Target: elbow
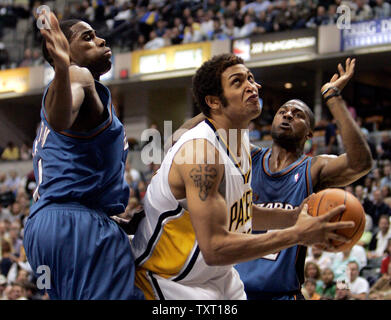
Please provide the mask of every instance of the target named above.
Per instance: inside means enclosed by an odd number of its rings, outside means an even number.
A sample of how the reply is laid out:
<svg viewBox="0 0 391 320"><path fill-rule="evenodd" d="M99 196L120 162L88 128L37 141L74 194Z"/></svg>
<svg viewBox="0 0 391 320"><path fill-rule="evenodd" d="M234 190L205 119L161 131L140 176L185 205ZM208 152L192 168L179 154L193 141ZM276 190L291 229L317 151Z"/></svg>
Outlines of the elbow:
<svg viewBox="0 0 391 320"><path fill-rule="evenodd" d="M365 158L363 158L360 164L360 172L363 176L364 175L368 174L371 170L373 166L373 161L370 151L369 154L367 154Z"/></svg>
<svg viewBox="0 0 391 320"><path fill-rule="evenodd" d="M209 266L220 266L224 264L221 262L221 258L218 253L213 250L204 250L206 251L202 251L202 253L205 263Z"/></svg>
<svg viewBox="0 0 391 320"><path fill-rule="evenodd" d="M223 245L219 245L211 243L207 246L208 247L202 248L200 247L205 263L209 266L221 266L229 264L231 264L230 261L227 261L228 256L225 254L223 249L224 247Z"/></svg>

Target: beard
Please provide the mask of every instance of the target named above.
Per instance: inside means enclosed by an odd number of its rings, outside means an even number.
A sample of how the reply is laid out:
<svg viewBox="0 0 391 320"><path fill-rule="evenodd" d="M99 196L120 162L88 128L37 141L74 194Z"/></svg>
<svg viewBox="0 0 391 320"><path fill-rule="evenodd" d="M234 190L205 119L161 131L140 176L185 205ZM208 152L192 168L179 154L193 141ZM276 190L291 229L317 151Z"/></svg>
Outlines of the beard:
<svg viewBox="0 0 391 320"><path fill-rule="evenodd" d="M294 134L283 132L280 133L275 130L272 127L271 137L272 135L273 142L288 150L294 149L295 151L299 146L299 140Z"/></svg>

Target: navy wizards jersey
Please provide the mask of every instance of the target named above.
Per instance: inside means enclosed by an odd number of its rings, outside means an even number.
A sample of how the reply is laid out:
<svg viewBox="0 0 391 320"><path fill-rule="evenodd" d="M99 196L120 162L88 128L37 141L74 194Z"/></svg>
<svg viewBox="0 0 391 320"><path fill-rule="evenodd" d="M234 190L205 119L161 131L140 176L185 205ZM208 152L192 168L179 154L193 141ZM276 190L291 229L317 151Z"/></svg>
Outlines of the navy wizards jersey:
<svg viewBox="0 0 391 320"><path fill-rule="evenodd" d="M269 168L269 161L271 153L271 149L265 148L254 148L252 151L252 167L253 177L252 181L253 197L253 201L255 205L268 208L279 208L292 209L300 205L305 198L312 193L312 182L310 174L311 158L307 156L303 155L299 159L283 170L278 172L271 172ZM304 279L304 265L306 253L306 247L297 245L272 254L270 254L262 258L235 265L245 286L245 290L249 299L260 299L275 296L294 294L299 293ZM262 233L259 231L253 231L253 233Z"/></svg>
<svg viewBox="0 0 391 320"><path fill-rule="evenodd" d="M48 124L44 103L48 88L44 94L41 111L41 123L33 147L33 164L37 187L34 193L35 202L32 207L30 217L42 208L51 203L64 204L71 202L79 203L87 207L101 209L109 215L118 214L124 212L128 201L129 193L129 188L124 178L125 163L128 150L128 146L123 126L115 114L115 110L111 102L111 95L109 89L99 82L95 81L96 90L106 110L107 119L96 128L86 133L78 133L68 130L57 132Z"/></svg>

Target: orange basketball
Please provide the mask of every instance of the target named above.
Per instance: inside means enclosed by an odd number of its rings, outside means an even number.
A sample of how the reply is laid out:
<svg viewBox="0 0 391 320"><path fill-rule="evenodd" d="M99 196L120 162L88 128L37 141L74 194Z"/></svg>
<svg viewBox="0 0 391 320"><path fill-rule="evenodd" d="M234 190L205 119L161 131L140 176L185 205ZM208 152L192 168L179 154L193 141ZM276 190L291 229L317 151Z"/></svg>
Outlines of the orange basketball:
<svg viewBox="0 0 391 320"><path fill-rule="evenodd" d="M354 221L356 225L352 228L338 229L336 233L352 240L350 243L344 243L339 241L333 240L333 244L337 249L339 251L345 251L353 247L362 236L366 222L364 210L359 200L350 193L342 189L332 188L328 188L310 196L308 203L308 213L313 216L317 216L322 215L328 212L332 209L343 204L346 206L346 210L342 213L332 218L329 222L348 221Z"/></svg>

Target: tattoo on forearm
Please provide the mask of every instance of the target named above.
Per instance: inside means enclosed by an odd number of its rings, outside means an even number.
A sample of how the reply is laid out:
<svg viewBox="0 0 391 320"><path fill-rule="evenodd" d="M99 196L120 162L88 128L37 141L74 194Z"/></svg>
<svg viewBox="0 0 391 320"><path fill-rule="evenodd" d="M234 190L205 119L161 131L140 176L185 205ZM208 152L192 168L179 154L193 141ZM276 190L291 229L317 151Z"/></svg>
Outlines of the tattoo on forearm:
<svg viewBox="0 0 391 320"><path fill-rule="evenodd" d="M196 187L199 188L199 198L203 201L205 201L211 188L212 188L214 183L217 176L217 170L209 165L203 166L203 168L200 164L198 168L193 168L190 172L190 177L193 181Z"/></svg>

